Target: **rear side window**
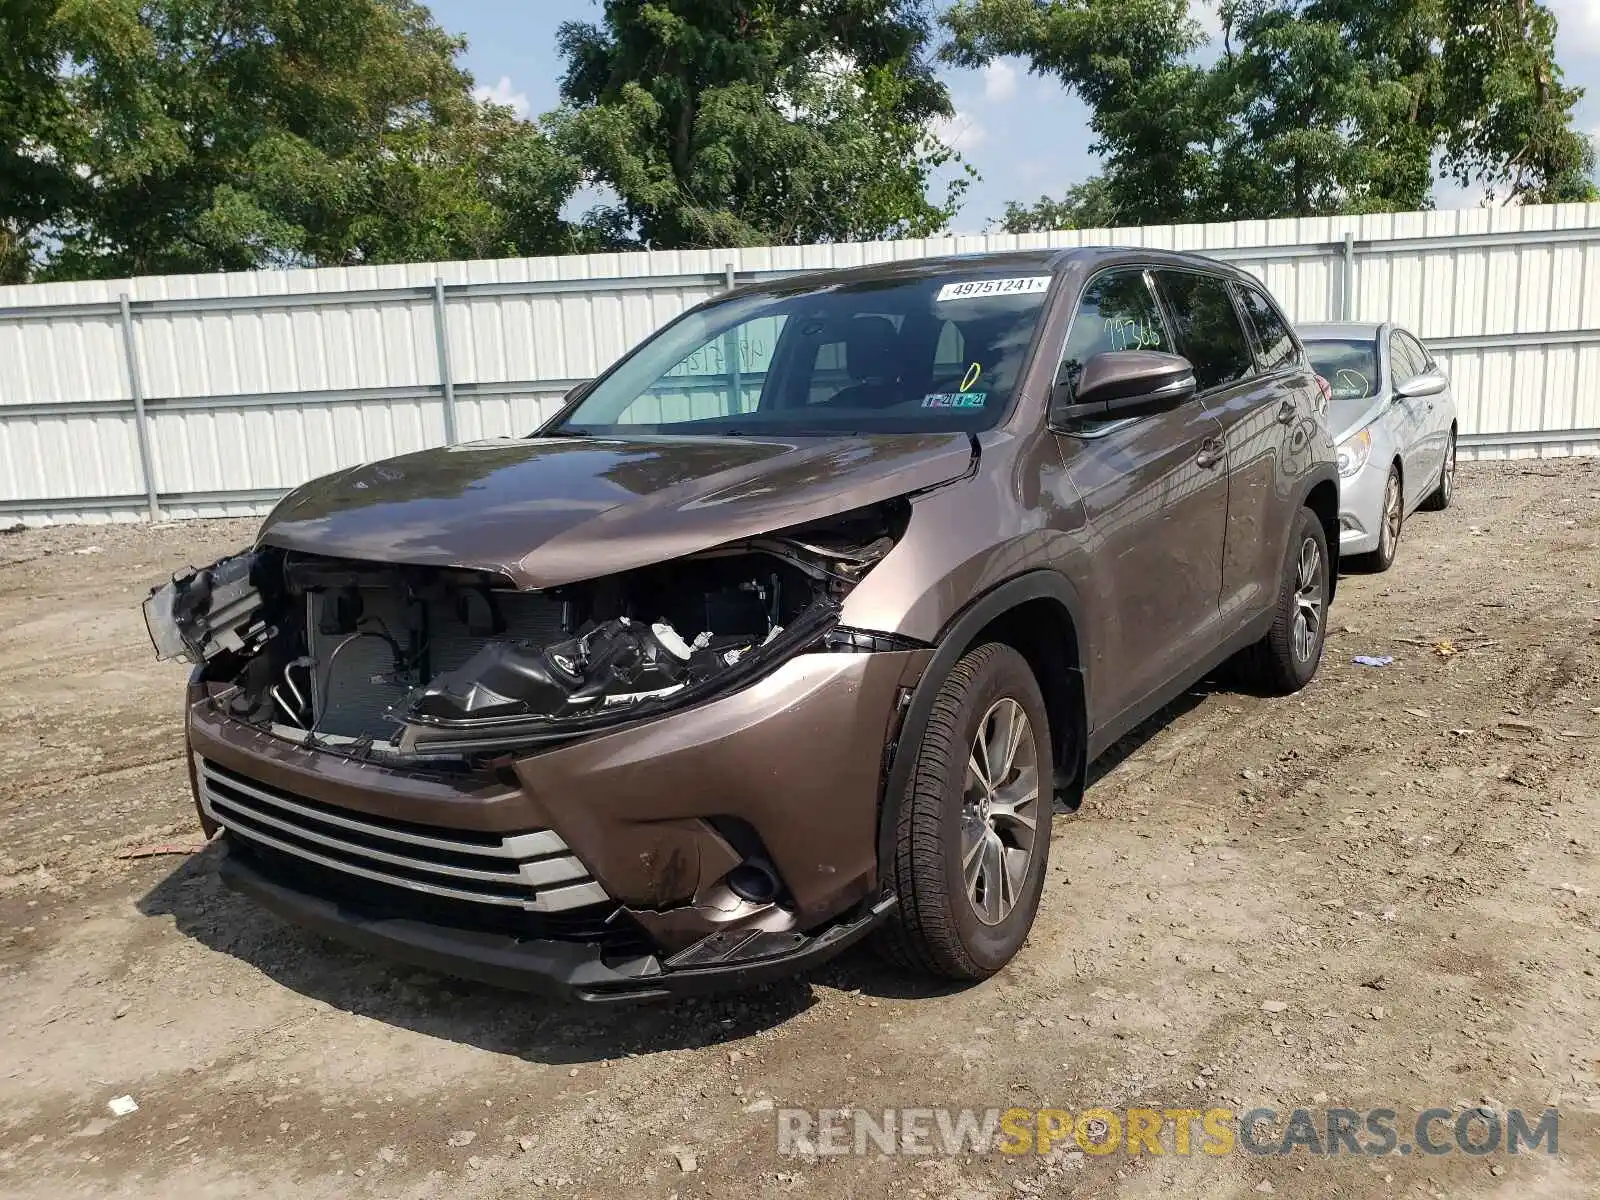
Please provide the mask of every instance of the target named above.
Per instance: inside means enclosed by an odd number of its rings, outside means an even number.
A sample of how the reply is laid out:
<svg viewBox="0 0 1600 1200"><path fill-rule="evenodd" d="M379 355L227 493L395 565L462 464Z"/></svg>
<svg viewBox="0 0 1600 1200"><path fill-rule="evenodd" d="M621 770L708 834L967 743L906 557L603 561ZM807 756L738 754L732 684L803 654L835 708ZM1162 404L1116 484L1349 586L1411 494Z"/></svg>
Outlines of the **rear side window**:
<svg viewBox="0 0 1600 1200"><path fill-rule="evenodd" d="M1204 391L1236 383L1254 372L1253 352L1239 318L1226 281L1218 277L1188 271L1157 271L1156 278L1167 300L1175 327L1173 331L1177 352L1187 357L1194 367L1199 390Z"/></svg>
<svg viewBox="0 0 1600 1200"><path fill-rule="evenodd" d="M1257 345L1256 364L1261 371L1270 372L1299 362L1299 352L1287 323L1262 290L1243 284L1238 289L1240 302L1255 332Z"/></svg>
<svg viewBox="0 0 1600 1200"><path fill-rule="evenodd" d="M1141 350L1172 352L1171 339L1142 268L1109 271L1094 278L1087 286L1069 332L1057 378L1057 383L1070 383L1075 389L1084 366L1090 358L1101 353Z"/></svg>

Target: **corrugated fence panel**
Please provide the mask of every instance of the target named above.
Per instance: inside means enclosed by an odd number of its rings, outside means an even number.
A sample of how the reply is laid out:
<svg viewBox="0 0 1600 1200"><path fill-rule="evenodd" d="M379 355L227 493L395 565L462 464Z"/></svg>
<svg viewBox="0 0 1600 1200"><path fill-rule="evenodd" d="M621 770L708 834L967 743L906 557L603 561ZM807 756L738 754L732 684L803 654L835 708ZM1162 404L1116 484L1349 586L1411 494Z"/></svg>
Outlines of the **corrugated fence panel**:
<svg viewBox="0 0 1600 1200"><path fill-rule="evenodd" d="M571 386L597 373L653 331L734 283L773 274L963 253L1113 244L1213 253L1262 279L1296 321L1391 319L1420 333L1450 372L1461 409L1466 456L1600 453L1600 205L1565 205L1055 232L948 236L891 242L638 253L149 278L0 289L0 519L136 519L155 503L165 516L259 513L287 488L335 468L447 442L526 433L554 413ZM729 402L697 388L688 366L683 390L655 401L666 407ZM146 479L136 418L135 379L143 402L150 468Z"/></svg>

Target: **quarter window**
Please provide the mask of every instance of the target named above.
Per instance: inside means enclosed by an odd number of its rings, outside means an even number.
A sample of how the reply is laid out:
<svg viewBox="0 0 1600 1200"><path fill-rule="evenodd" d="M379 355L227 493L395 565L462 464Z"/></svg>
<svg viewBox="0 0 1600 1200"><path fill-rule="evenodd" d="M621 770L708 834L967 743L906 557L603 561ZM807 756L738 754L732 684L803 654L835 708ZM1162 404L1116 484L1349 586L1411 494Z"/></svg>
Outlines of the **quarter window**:
<svg viewBox="0 0 1600 1200"><path fill-rule="evenodd" d="M1390 365L1394 385L1399 386L1409 381L1421 372L1421 368L1406 341L1399 333L1392 333L1390 340Z"/></svg>
<svg viewBox="0 0 1600 1200"><path fill-rule="evenodd" d="M1430 355L1417 339L1408 333L1402 331L1399 335L1402 341L1406 345L1419 374L1427 371L1430 366Z"/></svg>
<svg viewBox="0 0 1600 1200"><path fill-rule="evenodd" d="M1218 277L1188 271L1158 271L1155 276L1167 300L1174 324L1174 339L1178 352L1188 358L1194 368L1199 390L1204 391L1236 383L1254 372L1253 353L1243 328L1226 282Z"/></svg>
<svg viewBox="0 0 1600 1200"><path fill-rule="evenodd" d="M1241 304L1255 332L1257 345L1256 364L1261 371L1270 372L1299 361L1299 352L1289 327L1277 309L1263 292L1251 286L1241 286L1238 290Z"/></svg>
<svg viewBox="0 0 1600 1200"><path fill-rule="evenodd" d="M1142 269L1106 272L1094 278L1086 289L1068 335L1056 382L1071 384L1075 390L1085 364L1097 354L1136 350L1171 351L1170 337L1160 310Z"/></svg>

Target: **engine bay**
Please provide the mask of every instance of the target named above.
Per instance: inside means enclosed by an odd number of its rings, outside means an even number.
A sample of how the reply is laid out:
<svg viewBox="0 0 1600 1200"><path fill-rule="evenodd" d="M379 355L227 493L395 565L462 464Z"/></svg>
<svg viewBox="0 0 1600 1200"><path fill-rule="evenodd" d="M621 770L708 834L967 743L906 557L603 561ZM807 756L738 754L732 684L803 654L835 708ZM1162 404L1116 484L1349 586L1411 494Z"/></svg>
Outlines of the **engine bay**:
<svg viewBox="0 0 1600 1200"><path fill-rule="evenodd" d="M517 590L506 577L489 572L352 561L262 546L177 575L145 600L145 618L158 658L200 663L212 702L234 718L300 744L378 760L480 761L506 749L566 739L721 694L829 638L837 623L841 599L894 546L905 516L891 508L837 518L823 526L722 547L657 566L544 591Z"/></svg>

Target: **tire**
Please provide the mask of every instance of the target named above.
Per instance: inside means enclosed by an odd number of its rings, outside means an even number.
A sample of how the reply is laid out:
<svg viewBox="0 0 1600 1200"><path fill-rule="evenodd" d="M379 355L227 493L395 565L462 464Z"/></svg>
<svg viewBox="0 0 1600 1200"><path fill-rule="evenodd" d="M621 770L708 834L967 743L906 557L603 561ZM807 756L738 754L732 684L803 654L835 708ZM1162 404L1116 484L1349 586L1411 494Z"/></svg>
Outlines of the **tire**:
<svg viewBox="0 0 1600 1200"><path fill-rule="evenodd" d="M1273 622L1268 634L1241 656L1242 675L1258 690L1273 695L1288 695L1303 689L1315 675L1324 648L1331 577L1326 535L1319 518L1308 508L1301 509L1294 523L1280 581ZM1312 626L1306 639L1300 636L1299 619L1305 615ZM1315 560L1315 570L1307 577L1308 557Z"/></svg>
<svg viewBox="0 0 1600 1200"><path fill-rule="evenodd" d="M1380 538L1377 550L1354 558L1357 569L1370 573L1383 573L1390 569L1394 563L1404 522L1404 490L1398 463L1391 466L1386 482L1383 505L1380 515Z"/></svg>
<svg viewBox="0 0 1600 1200"><path fill-rule="evenodd" d="M1422 509L1430 511L1442 511L1448 508L1452 502L1457 461L1457 433L1453 427L1449 432L1440 481L1437 487L1421 504Z"/></svg>
<svg viewBox="0 0 1600 1200"><path fill-rule="evenodd" d="M1026 660L1008 644L988 643L969 651L954 667L938 691L899 810L891 884L900 902L876 939L881 952L894 963L949 980L974 981L987 978L1005 966L1024 945L1037 911L1048 861L1052 808L1052 744L1042 692ZM978 761L975 739L999 745L1002 721L1021 714L1028 723L998 789L988 789L973 767ZM1025 860L1016 857L1028 837L1025 820L1034 822ZM1014 801L1021 822L1005 815L1000 805ZM998 858L987 853L991 833L1002 847ZM964 872L963 859L976 849L972 873ZM1030 750L1033 799L1027 803L1028 782Z"/></svg>

